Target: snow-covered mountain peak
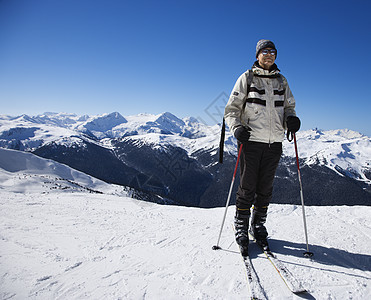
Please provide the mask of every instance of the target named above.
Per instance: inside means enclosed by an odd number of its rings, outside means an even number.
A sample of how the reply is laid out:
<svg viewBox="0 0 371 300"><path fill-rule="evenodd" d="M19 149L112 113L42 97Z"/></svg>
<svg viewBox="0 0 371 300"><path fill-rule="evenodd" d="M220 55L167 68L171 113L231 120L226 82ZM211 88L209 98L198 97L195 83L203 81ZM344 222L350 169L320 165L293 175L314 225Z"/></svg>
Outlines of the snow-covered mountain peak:
<svg viewBox="0 0 371 300"><path fill-rule="evenodd" d="M154 121L157 125L158 124L159 129L160 127L164 133L168 132L169 133L173 133L180 134L182 131L182 129L185 125L184 121L178 118L172 114L168 112L166 112L162 114Z"/></svg>
<svg viewBox="0 0 371 300"><path fill-rule="evenodd" d="M77 130L83 132L87 132L91 134L100 139L112 136L112 129L120 125L128 122L119 112L114 112L109 114L105 114L93 117L87 119L87 121L77 127Z"/></svg>
<svg viewBox="0 0 371 300"><path fill-rule="evenodd" d="M53 142L73 147L78 146L79 141L88 139L105 147L111 144L107 139L114 139L129 138L141 145L140 139L145 144L155 148L157 143L162 145L166 144L184 149L191 156L196 152L202 150L215 154L219 147L220 125L209 126L193 117L180 119L168 111L157 115L145 113L123 117L119 112L114 112L96 116L79 116L68 113L54 113L48 112L34 117L25 115L15 117L5 116L0 116L0 147L32 151L42 146ZM308 165L319 164L358 180L371 183L370 137L348 129L331 130L327 131L318 129L299 131L297 135L299 158ZM237 152L236 141L229 131L226 131L225 144L224 150L234 156ZM295 157L294 144L284 140L284 156Z"/></svg>
<svg viewBox="0 0 371 300"><path fill-rule="evenodd" d="M7 119L10 121L20 122L19 123L23 122L27 122L36 123L36 121L31 117L25 114L22 114L22 115L12 118Z"/></svg>
<svg viewBox="0 0 371 300"><path fill-rule="evenodd" d="M68 128L58 121L52 122L48 122L42 121L36 117L30 117L25 115L13 118L8 118L0 117L0 147L20 150L31 151L43 145L65 137L75 136L80 134L73 130Z"/></svg>
<svg viewBox="0 0 371 300"><path fill-rule="evenodd" d="M185 125L184 121L180 119L174 115L169 112L165 112L161 114L160 114L156 120L154 121L160 124L163 122L165 122L165 124L171 123L180 127Z"/></svg>
<svg viewBox="0 0 371 300"><path fill-rule="evenodd" d="M302 138L311 139L309 140L331 141L344 141L347 139L367 138L367 136L361 134L361 133L351 130L347 129L343 129L329 130L327 131L315 128L317 129L315 129L310 130L298 132L300 133Z"/></svg>
<svg viewBox="0 0 371 300"><path fill-rule="evenodd" d="M297 142L299 154L299 158L303 159L307 165L320 164L325 165L336 172L349 177L366 182L371 185L371 178L368 177L371 170L371 138L354 131L346 129L340 130L321 131L317 129L304 131L297 132ZM295 151L292 143L284 141L284 155L295 157Z"/></svg>
<svg viewBox="0 0 371 300"><path fill-rule="evenodd" d="M76 114L70 113L61 113L49 112L45 112L45 113L32 117L32 121L39 124L46 124L64 127L68 128L68 127L77 123L79 118Z"/></svg>
<svg viewBox="0 0 371 300"><path fill-rule="evenodd" d="M165 135L182 136L185 138L196 138L205 136L205 131L209 130L209 126L200 123L194 118L185 118L183 120L168 112L156 115L152 114L142 114L127 116L128 123L119 125L112 129L112 137L120 138L120 137L140 135L156 133L158 134Z"/></svg>

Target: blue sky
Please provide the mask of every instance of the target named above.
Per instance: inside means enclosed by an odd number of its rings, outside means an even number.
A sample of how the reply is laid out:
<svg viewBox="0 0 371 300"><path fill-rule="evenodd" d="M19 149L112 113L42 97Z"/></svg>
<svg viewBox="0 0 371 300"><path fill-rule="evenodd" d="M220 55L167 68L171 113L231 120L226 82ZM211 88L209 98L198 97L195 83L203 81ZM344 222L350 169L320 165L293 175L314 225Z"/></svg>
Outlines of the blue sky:
<svg viewBox="0 0 371 300"><path fill-rule="evenodd" d="M168 111L180 117L193 116L211 124L220 119L217 112L221 110L239 75L249 68L255 60L255 43L262 38L274 40L278 51L277 64L287 79L297 102L297 114L302 119L302 129L320 128L325 130L332 129L349 128L371 136L370 115L371 110L370 79L371 22L369 16L371 5L369 1L246 1L241 0L217 1L190 0L186 1L62 0L0 0L0 114L18 115L23 113L34 115L49 111L94 115L118 111L124 116L142 113L159 113Z"/></svg>

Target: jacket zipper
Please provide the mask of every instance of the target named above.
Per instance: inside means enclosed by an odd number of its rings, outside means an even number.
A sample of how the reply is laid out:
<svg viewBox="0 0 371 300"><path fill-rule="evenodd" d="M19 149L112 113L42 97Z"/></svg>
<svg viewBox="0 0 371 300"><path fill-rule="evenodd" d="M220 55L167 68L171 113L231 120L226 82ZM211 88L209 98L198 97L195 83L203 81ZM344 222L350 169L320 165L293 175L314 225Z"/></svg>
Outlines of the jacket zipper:
<svg viewBox="0 0 371 300"><path fill-rule="evenodd" d="M272 115L271 102L273 101L268 101L269 117L269 149L271 145L271 141L272 125ZM267 79L270 90L268 94L269 100L271 100L271 92L273 92L273 85L269 78Z"/></svg>

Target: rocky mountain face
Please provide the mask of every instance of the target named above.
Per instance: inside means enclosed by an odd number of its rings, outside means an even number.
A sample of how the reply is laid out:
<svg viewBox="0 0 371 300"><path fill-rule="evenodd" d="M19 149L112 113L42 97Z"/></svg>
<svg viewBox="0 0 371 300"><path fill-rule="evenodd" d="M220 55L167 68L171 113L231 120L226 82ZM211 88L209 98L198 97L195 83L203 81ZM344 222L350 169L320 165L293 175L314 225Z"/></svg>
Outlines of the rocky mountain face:
<svg viewBox="0 0 371 300"><path fill-rule="evenodd" d="M47 113L36 116L0 116L0 147L31 152L41 157L52 159L104 181L130 187L169 199L168 203L188 206L207 207L224 206L228 193L236 160L237 148L235 140L227 131L223 164L218 164L218 152L220 132L220 125L208 126L193 118L180 119L168 112L158 115L143 114L123 117L120 113L114 113L91 117L59 113ZM304 197L306 205L371 205L371 138L349 130L326 131L310 130L297 133ZM293 144L285 141L283 155L275 177L273 203L301 204L294 148ZM239 182L236 178L235 190ZM230 203L234 203L233 196Z"/></svg>

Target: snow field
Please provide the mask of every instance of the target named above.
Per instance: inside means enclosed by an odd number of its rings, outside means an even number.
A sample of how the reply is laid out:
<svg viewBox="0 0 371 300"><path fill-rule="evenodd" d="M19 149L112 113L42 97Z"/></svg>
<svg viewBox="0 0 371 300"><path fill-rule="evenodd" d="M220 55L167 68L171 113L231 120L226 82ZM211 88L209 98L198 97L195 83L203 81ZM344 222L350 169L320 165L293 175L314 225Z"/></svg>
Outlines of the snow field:
<svg viewBox="0 0 371 300"><path fill-rule="evenodd" d="M246 299L249 295L244 267L235 243L231 226L235 207L229 207L226 223L221 240L222 250L214 251L210 248L216 243L225 208L204 209L157 205L119 196L62 191L45 194L39 192L27 193L12 193L3 187L0 192L0 299ZM271 239L271 247L294 275L302 280L309 293L301 296L292 295L265 257L253 243L249 249L259 277L269 299L371 299L371 257L369 253L371 241L370 207L306 207L310 248L315 254L313 260L304 259L305 243L302 221L301 207L290 205L271 205L269 212L267 224Z"/></svg>

